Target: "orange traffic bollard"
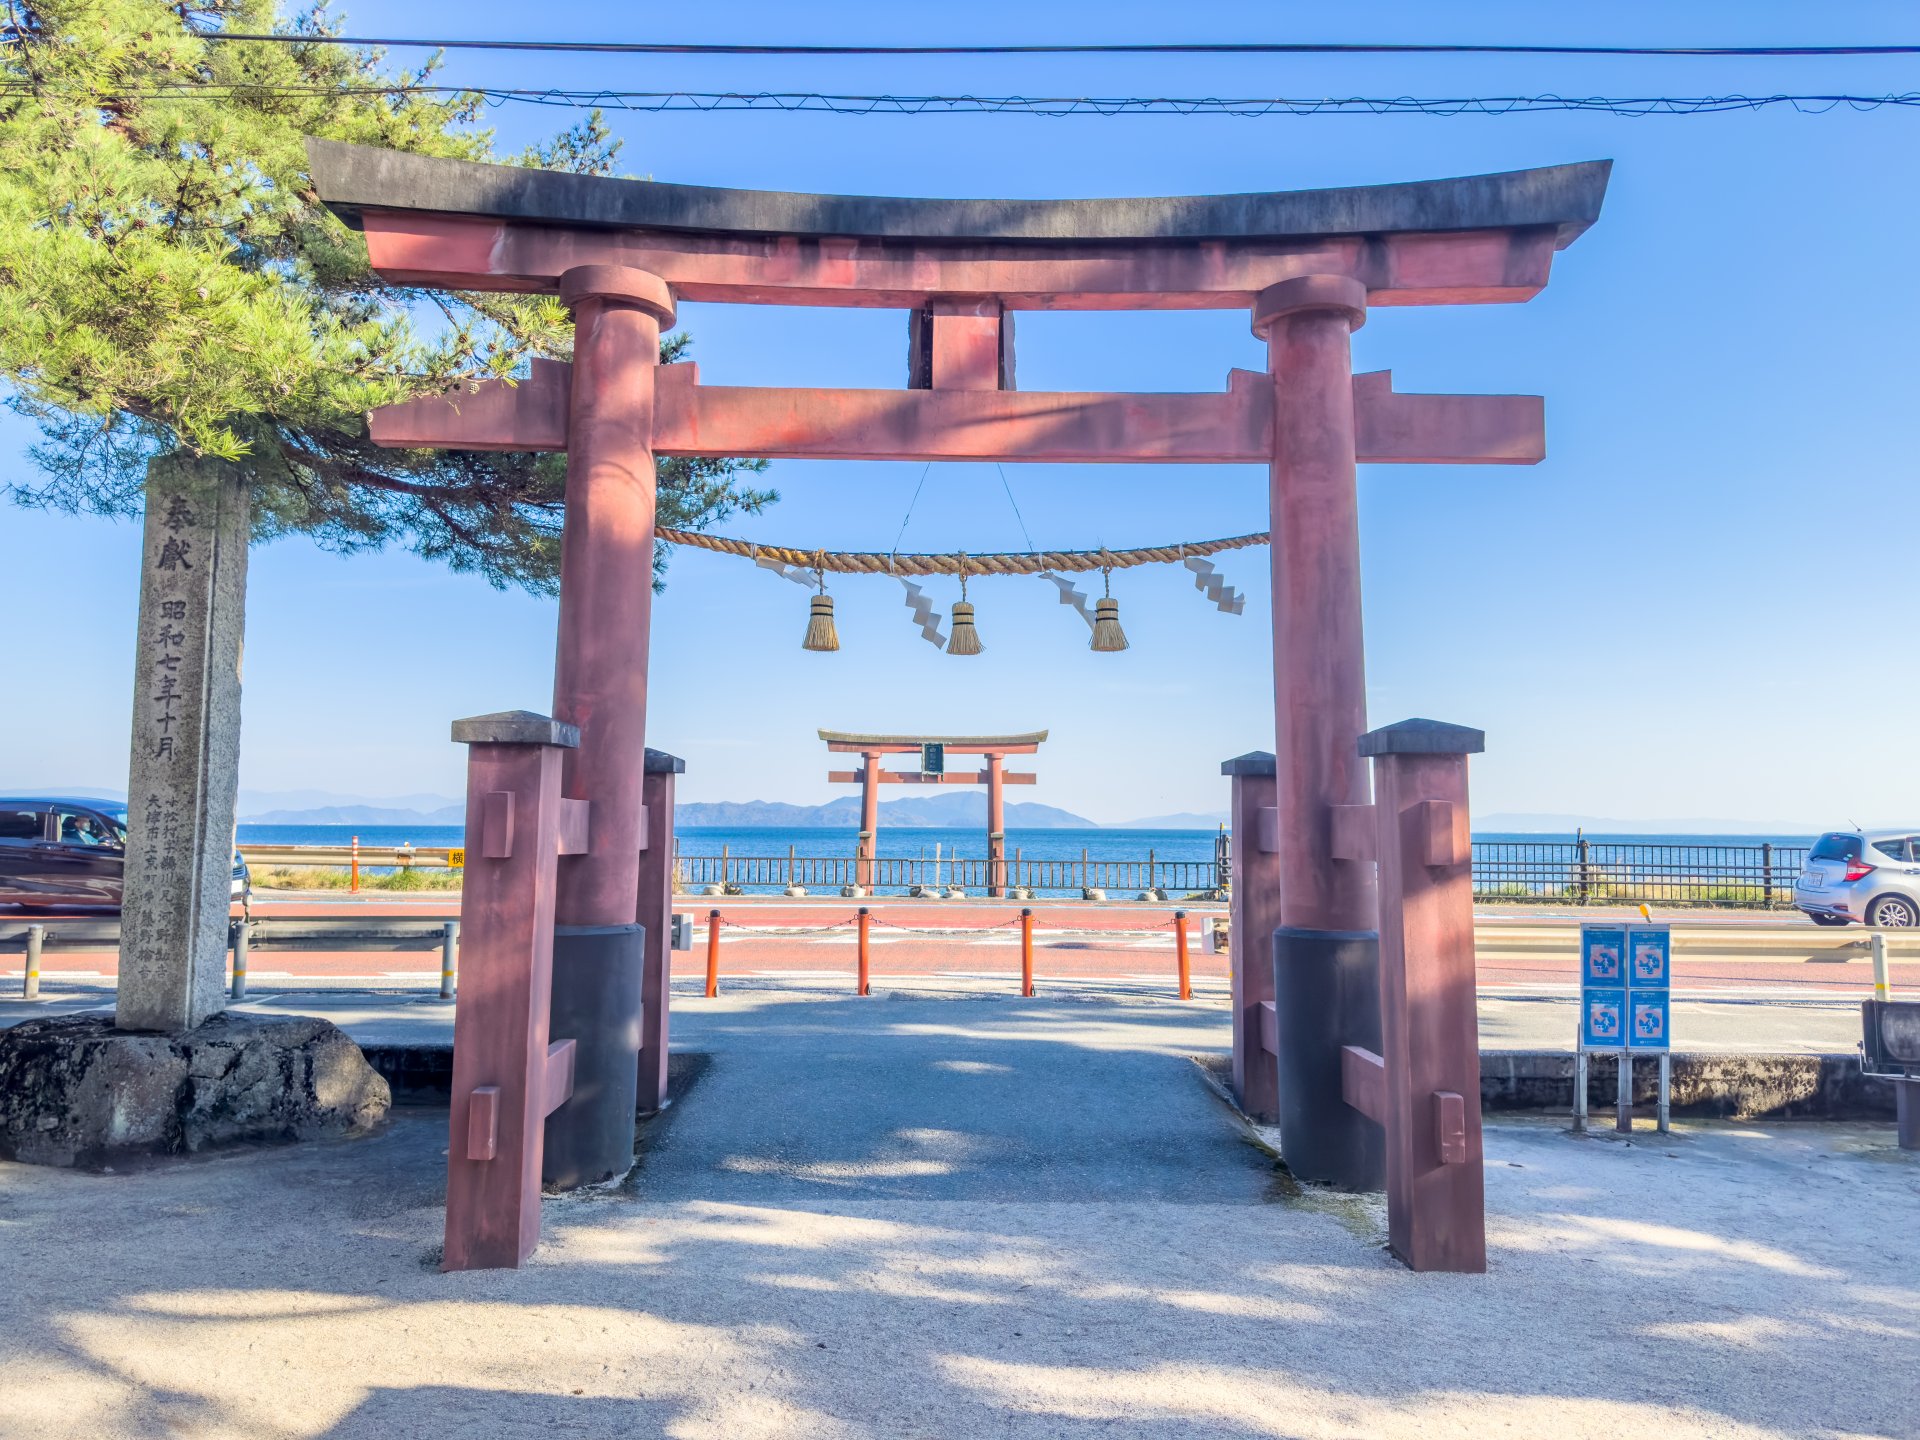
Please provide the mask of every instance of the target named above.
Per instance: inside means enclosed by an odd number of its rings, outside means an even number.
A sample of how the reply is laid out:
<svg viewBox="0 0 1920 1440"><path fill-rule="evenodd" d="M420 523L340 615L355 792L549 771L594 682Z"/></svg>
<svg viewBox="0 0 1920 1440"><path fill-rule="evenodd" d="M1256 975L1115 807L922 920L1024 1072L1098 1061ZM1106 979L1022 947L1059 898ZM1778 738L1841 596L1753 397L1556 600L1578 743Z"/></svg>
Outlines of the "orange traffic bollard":
<svg viewBox="0 0 1920 1440"><path fill-rule="evenodd" d="M719 943L721 916L719 909L712 909L709 916L709 926L705 994L709 998L718 997Z"/></svg>
<svg viewBox="0 0 1920 1440"><path fill-rule="evenodd" d="M1175 934L1178 975L1179 999L1191 1000L1190 967L1187 940L1187 913L1183 910L1176 910L1173 919Z"/></svg>
<svg viewBox="0 0 1920 1440"><path fill-rule="evenodd" d="M358 853L359 845L358 836L354 834L351 838L351 855L350 859L351 869L350 893L358 894L360 888L359 857Z"/></svg>
<svg viewBox="0 0 1920 1440"><path fill-rule="evenodd" d="M1021 940L1022 996L1030 999L1034 994L1033 961L1033 912L1029 907L1021 910Z"/></svg>
<svg viewBox="0 0 1920 1440"><path fill-rule="evenodd" d="M860 907L857 913L858 943L858 965L857 994L864 997L869 995L870 962L869 937L871 916L867 907Z"/></svg>

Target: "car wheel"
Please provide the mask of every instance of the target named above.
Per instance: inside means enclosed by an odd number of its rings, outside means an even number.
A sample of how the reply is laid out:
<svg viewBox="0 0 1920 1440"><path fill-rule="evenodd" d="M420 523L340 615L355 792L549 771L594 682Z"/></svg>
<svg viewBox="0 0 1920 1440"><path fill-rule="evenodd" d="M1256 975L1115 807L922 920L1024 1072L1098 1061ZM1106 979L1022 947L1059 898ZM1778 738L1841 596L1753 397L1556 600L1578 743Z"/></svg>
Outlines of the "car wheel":
<svg viewBox="0 0 1920 1440"><path fill-rule="evenodd" d="M1899 895L1886 895L1877 898L1869 904L1864 919L1869 926L1883 928L1910 928L1920 925L1920 905L1910 898Z"/></svg>
<svg viewBox="0 0 1920 1440"><path fill-rule="evenodd" d="M1814 924L1821 926L1841 926L1849 923L1847 917L1817 912L1802 912L1807 914Z"/></svg>

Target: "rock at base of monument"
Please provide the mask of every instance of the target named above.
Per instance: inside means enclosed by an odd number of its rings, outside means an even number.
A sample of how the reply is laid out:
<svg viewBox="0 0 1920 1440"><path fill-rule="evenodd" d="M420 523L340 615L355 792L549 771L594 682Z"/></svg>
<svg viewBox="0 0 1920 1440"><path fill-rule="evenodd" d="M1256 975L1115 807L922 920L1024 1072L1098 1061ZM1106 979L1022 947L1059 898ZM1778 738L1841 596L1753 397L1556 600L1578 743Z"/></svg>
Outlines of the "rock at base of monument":
<svg viewBox="0 0 1920 1440"><path fill-rule="evenodd" d="M188 1154L224 1147L283 1143L351 1134L381 1122L392 1104L389 1087L346 1033L324 1019L223 1013L184 1033L140 1033L115 1030L111 1015L98 1012L26 1021L0 1032L0 1158L52 1166L102 1170L138 1157Z"/></svg>

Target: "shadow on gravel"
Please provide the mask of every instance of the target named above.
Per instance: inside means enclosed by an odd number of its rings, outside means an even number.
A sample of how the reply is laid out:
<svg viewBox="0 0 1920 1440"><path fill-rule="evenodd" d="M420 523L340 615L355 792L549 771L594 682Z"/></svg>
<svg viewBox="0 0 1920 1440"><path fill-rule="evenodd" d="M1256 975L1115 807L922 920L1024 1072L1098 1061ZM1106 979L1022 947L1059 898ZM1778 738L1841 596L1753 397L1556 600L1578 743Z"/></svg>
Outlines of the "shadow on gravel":
<svg viewBox="0 0 1920 1440"><path fill-rule="evenodd" d="M1576 1143L1549 1125L1488 1125L1490 1274L1410 1276L1333 1214L1272 1200L1277 1176L1196 1077L1190 1057L1219 1050L1220 1015L1166 1005L765 1000L676 1012L676 1104L642 1130L644 1164L615 1202L548 1201L545 1242L525 1269L441 1275L414 1262L440 1236L446 1114L404 1111L384 1133L357 1144L284 1150L124 1178L0 1166L0 1335L4 1434L378 1437L434 1434L785 1437L1121 1437L1125 1440L1509 1434L1690 1440L1910 1432L1911 1359L1920 1338L1920 1233L1908 1224L1917 1169L1861 1153L1875 1137L1840 1126L1706 1126L1683 1148Z"/></svg>

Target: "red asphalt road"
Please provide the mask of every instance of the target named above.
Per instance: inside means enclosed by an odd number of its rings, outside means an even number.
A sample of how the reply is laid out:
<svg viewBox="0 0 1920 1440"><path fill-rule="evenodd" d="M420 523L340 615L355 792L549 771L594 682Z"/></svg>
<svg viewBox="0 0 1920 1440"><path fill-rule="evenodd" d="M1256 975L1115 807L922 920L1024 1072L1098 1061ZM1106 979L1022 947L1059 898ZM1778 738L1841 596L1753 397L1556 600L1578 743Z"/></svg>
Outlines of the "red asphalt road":
<svg viewBox="0 0 1920 1440"><path fill-rule="evenodd" d="M872 900L871 974L875 977L1019 973L1018 905ZM1171 906L1042 902L1035 903L1035 975L1074 978L1165 976L1171 986L1177 970ZM721 903L720 974L854 974L856 955L853 902L730 896ZM1675 963L1676 989L1767 989L1788 1000L1797 992L1871 993L1871 966L1774 959L1679 959ZM256 978L438 978L438 950L278 952L257 950L250 968ZM252 908L255 918L347 917L356 911L425 917L457 917L458 896L367 893L359 897L263 901ZM1575 958L1494 956L1481 960L1478 980L1483 990L1570 992L1578 986ZM43 957L42 976L113 976L118 968L114 951L49 950ZM673 956L673 975L692 979L705 973L709 898L691 896L678 907L696 918L694 949ZM1188 957L1194 979L1227 979L1228 957L1202 951L1198 927L1218 909L1191 912ZM1920 989L1920 961L1898 961L1890 967L1895 989ZM0 958L0 974L20 974L18 956Z"/></svg>

